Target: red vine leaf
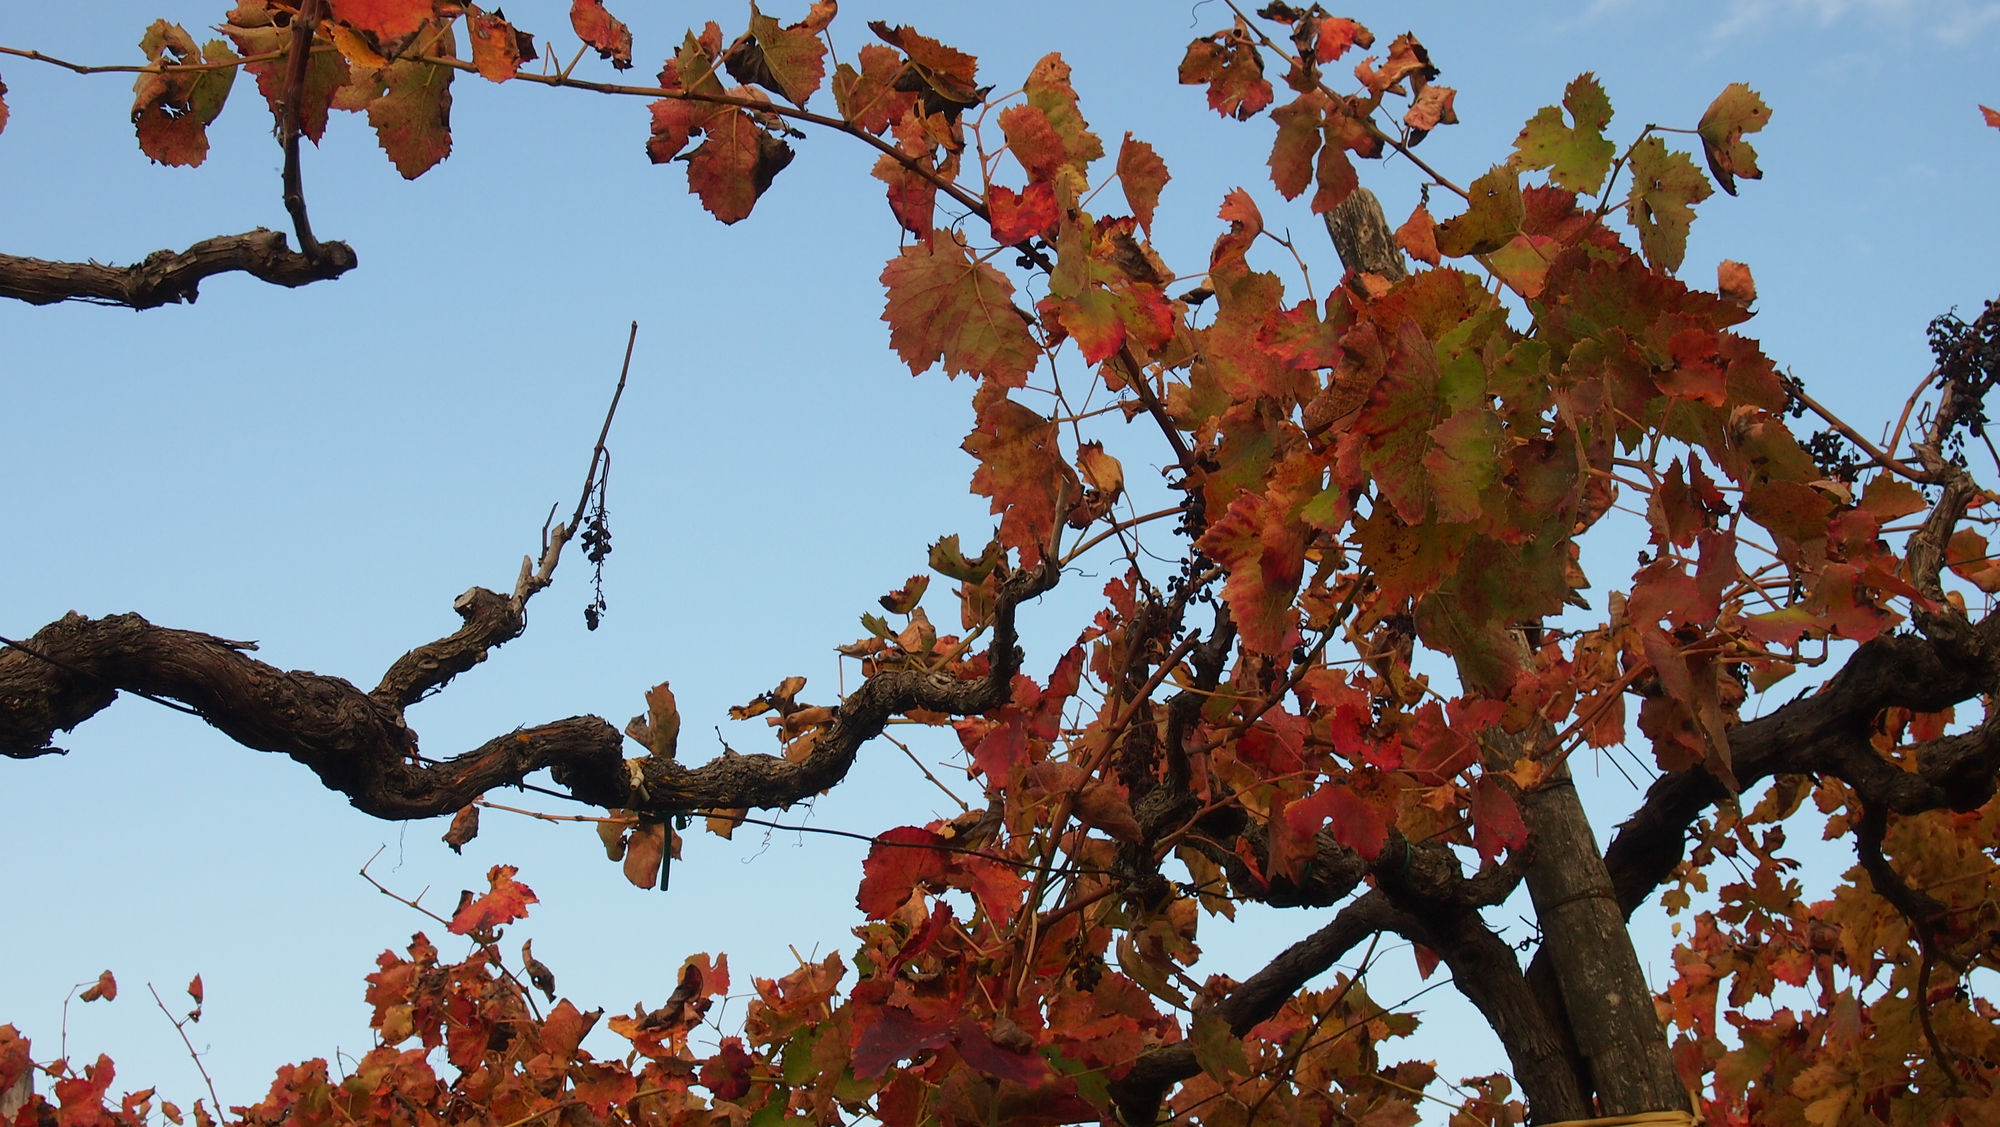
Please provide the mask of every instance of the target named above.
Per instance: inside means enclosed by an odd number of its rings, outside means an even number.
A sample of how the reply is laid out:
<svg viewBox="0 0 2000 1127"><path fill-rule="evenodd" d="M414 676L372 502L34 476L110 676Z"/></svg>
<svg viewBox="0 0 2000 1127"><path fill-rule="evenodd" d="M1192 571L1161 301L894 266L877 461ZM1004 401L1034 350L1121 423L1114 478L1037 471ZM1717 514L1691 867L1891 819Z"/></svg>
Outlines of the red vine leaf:
<svg viewBox="0 0 2000 1127"><path fill-rule="evenodd" d="M1274 99L1273 87L1265 77L1261 54L1245 23L1239 18L1234 28L1191 42L1179 67L1179 81L1185 85L1207 84L1209 107L1220 114L1246 120L1269 106Z"/></svg>
<svg viewBox="0 0 2000 1127"><path fill-rule="evenodd" d="M1141 227L1149 233L1162 188L1171 178L1164 162L1149 143L1134 140L1128 132L1122 142L1117 164L1117 174L1129 206Z"/></svg>
<svg viewBox="0 0 2000 1127"><path fill-rule="evenodd" d="M314 51L309 59L300 111L300 132L316 144L323 136L335 94L349 82L349 64L338 51ZM289 48L292 36L290 28L279 28L264 0L243 0L229 13L229 20L218 29L234 43L237 51L244 56L269 55ZM244 68L252 74L275 119L282 118L287 68L285 58L246 63Z"/></svg>
<svg viewBox="0 0 2000 1127"><path fill-rule="evenodd" d="M945 1018L920 1019L902 1007L884 1007L876 1019L861 1030L854 1047L852 1065L855 1076L864 1078L880 1076L893 1065L922 1051L939 1048L951 1043L955 1035L953 1023Z"/></svg>
<svg viewBox="0 0 2000 1127"><path fill-rule="evenodd" d="M528 905L539 901L531 888L514 880L518 867L510 865L495 865L489 871L489 891L476 897L468 892L453 917L448 929L454 934L467 935L479 930L507 924L528 915Z"/></svg>
<svg viewBox="0 0 2000 1127"><path fill-rule="evenodd" d="M1053 421L1008 398L1004 387L992 380L983 383L973 399L978 425L961 447L981 463L972 478L972 491L991 498L991 511L1002 516L998 538L1002 545L1018 551L1023 568L1038 564L1062 514L1057 512L1058 494L1080 501L1083 492L1060 450L1058 429Z"/></svg>
<svg viewBox="0 0 2000 1127"><path fill-rule="evenodd" d="M99 1127L115 1120L102 1109L104 1097L115 1077L115 1066L108 1056L100 1054L94 1064L86 1065L82 1077L73 1073L55 1082L53 1090L64 1113L58 1121L66 1127Z"/></svg>
<svg viewBox="0 0 2000 1127"><path fill-rule="evenodd" d="M868 133L879 135L900 119L916 104L918 97L914 92L896 89L896 82L904 71L904 60L893 48L871 43L862 45L857 53L860 70L844 62L837 65L832 85L837 105L843 118Z"/></svg>
<svg viewBox="0 0 2000 1127"><path fill-rule="evenodd" d="M794 155L787 143L765 131L747 111L731 106L715 106L686 99L662 99L651 104L652 134L646 149L653 163L664 163L675 158L694 135L704 136L703 143L684 158L688 165L689 191L697 195L705 209L727 225L745 219L779 172L789 165Z"/></svg>
<svg viewBox="0 0 2000 1127"><path fill-rule="evenodd" d="M1048 1070L1042 1058L1031 1051L1018 1051L998 1045L984 1030L964 1027L969 1023L959 1023L958 1034L953 1042L962 1058L974 1068L991 1076L1027 1087L1034 1086L1047 1076Z"/></svg>
<svg viewBox="0 0 2000 1127"><path fill-rule="evenodd" d="M194 167L203 163L208 149L207 127L220 113L232 88L236 70L231 65L187 72L170 68L199 63L220 64L232 62L238 57L222 40L212 40L199 50L184 28L161 19L152 23L139 44L151 63L168 67L167 71L142 73L134 84L135 96L131 114L141 149L151 159L170 166Z"/></svg>
<svg viewBox="0 0 2000 1127"><path fill-rule="evenodd" d="M623 70L632 67L632 35L626 25L614 17L605 9L603 0L573 0L570 17L573 30L585 44L597 50L600 57L611 60L616 69Z"/></svg>
<svg viewBox="0 0 2000 1127"><path fill-rule="evenodd" d="M332 18L355 29L372 33L384 42L401 38L417 31L434 17L434 0L330 0Z"/></svg>
<svg viewBox="0 0 2000 1127"><path fill-rule="evenodd" d="M1272 111L1271 117L1277 128L1269 164L1273 183L1286 199L1296 199L1312 184L1314 173L1314 159L1322 142L1321 128L1324 116L1324 97L1316 90Z"/></svg>
<svg viewBox="0 0 2000 1127"><path fill-rule="evenodd" d="M96 982L79 994L79 999L86 1003L101 1000L114 1001L118 993L118 984L112 972L107 969L100 976Z"/></svg>
<svg viewBox="0 0 2000 1127"><path fill-rule="evenodd" d="M1288 511L1288 507L1265 496L1246 492L1235 498L1221 518L1215 521L1199 541L1199 548L1229 572L1225 592L1245 648L1263 654L1283 654L1297 643L1297 616L1291 605L1303 575L1304 553L1311 530Z"/></svg>
<svg viewBox="0 0 2000 1127"><path fill-rule="evenodd" d="M1404 738L1408 746L1403 766L1422 786L1440 786L1448 782L1478 760L1478 745L1466 729L1471 726L1455 722L1447 724L1444 710L1434 701L1427 701L1415 711L1416 721Z"/></svg>
<svg viewBox="0 0 2000 1127"><path fill-rule="evenodd" d="M885 919L902 906L917 888L942 886L951 859L941 848L947 840L932 831L912 826L893 828L875 837L863 865L863 877L856 896L857 907L870 919Z"/></svg>
<svg viewBox="0 0 2000 1127"><path fill-rule="evenodd" d="M964 373L988 378L1003 387L1021 387L1040 358L1040 351L1028 330L1028 319L1012 305L1013 286L997 269L972 259L955 234L907 247L885 267L880 279L887 289L887 301L882 319L890 324L891 345L915 375L940 362L949 377Z"/></svg>
<svg viewBox="0 0 2000 1127"><path fill-rule="evenodd" d="M874 176L888 185L887 198L892 211L901 227L913 234L922 237L930 235L933 225L937 187L933 174L913 169L893 155L884 153L877 161L873 171ZM920 162L927 172L930 158L926 156Z"/></svg>
<svg viewBox="0 0 2000 1127"><path fill-rule="evenodd" d="M1436 238L1437 224L1424 205L1419 204L1402 226L1394 233L1397 245L1417 260L1432 266L1440 265L1441 257Z"/></svg>
<svg viewBox="0 0 2000 1127"><path fill-rule="evenodd" d="M1003 246L1015 245L1049 233L1061 218L1052 184L1044 182L1030 183L1019 195L1004 186L994 185L989 189L987 201L990 227L995 242Z"/></svg>
<svg viewBox="0 0 2000 1127"><path fill-rule="evenodd" d="M1311 202L1311 211L1315 214L1324 214L1339 206L1359 185L1358 174L1344 148L1328 143L1320 149L1315 168L1315 177L1319 186Z"/></svg>
<svg viewBox="0 0 2000 1127"><path fill-rule="evenodd" d="M731 1101L739 1099L749 1092L752 1084L751 1070L756 1062L745 1049L742 1040L737 1037L724 1037L720 1045L718 1052L701 1066L699 1076L701 1084L709 1089L718 1100Z"/></svg>
<svg viewBox="0 0 2000 1127"><path fill-rule="evenodd" d="M1495 776L1483 775L1472 785L1471 812L1474 846L1484 860L1491 860L1507 849L1518 850L1527 845L1529 836L1515 799Z"/></svg>
<svg viewBox="0 0 2000 1127"><path fill-rule="evenodd" d="M1290 803L1284 813L1292 833L1306 841L1325 827L1335 840L1359 853L1365 860L1372 861L1379 855L1387 840L1387 834L1393 810L1386 812L1354 791L1346 782L1329 782L1324 784L1310 796Z"/></svg>
<svg viewBox="0 0 2000 1127"><path fill-rule="evenodd" d="M18 1029L12 1024L0 1025L0 1092L10 1092L23 1076L27 1076L34 1068L30 1039L20 1036Z"/></svg>
<svg viewBox="0 0 2000 1127"><path fill-rule="evenodd" d="M484 12L474 5L467 5L467 24L474 64L482 76L494 82L503 82L513 77L523 63L537 58L531 35L519 31L497 13Z"/></svg>

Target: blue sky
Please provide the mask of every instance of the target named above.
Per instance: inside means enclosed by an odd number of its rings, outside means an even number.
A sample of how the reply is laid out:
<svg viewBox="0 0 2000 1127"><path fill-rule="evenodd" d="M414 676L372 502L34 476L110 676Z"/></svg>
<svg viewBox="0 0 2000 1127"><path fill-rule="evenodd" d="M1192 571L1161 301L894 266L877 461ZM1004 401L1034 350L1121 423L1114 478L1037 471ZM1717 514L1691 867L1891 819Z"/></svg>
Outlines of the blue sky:
<svg viewBox="0 0 2000 1127"><path fill-rule="evenodd" d="M218 277L194 306L151 311L0 306L0 632L18 638L73 608L262 641L264 661L372 682L398 653L453 629L452 598L473 583L505 589L552 503L573 498L631 319L642 323L630 387L615 430L606 626L585 631L586 572L574 558L532 609L529 633L411 715L432 755L464 749L515 726L591 711L623 721L649 685L670 678L687 719L683 756L712 752L716 724L734 746L762 751L769 736L722 713L792 673L811 677L805 698L831 699L842 675L831 648L858 636L855 616L921 566L925 544L948 532L982 542L992 520L966 489L970 385L912 377L888 350L876 277L897 239L867 152L841 136L811 136L749 221L724 229L698 208L680 171L646 164L643 103L461 78L455 88L455 155L416 183L399 179L359 118L339 114L305 172L317 232L353 244L362 266L340 281L289 291ZM55 1053L65 992L109 966L125 986L118 1002L70 1007L71 1054L112 1053L124 1081L192 1100L200 1081L143 984L170 998L200 972L210 1000L195 1040L227 1101L253 1101L279 1062L367 1048L360 976L423 922L354 875L380 847L379 878L442 909L497 861L516 862L544 902L520 932L584 1007L661 1000L684 954L728 950L740 976L783 973L798 953L848 948L861 846L792 834L691 837L669 894L631 890L587 831L492 815L461 859L436 842L443 824L390 825L359 816L290 761L245 751L189 718L128 697L64 741L72 756L0 765L0 819L12 862L0 896L0 1015ZM1462 183L1503 157L1520 124L1585 69L1602 78L1624 139L1648 122L1689 127L1727 82L1748 81L1775 110L1757 143L1767 179L1703 204L1683 274L1705 285L1722 257L1751 264L1762 296L1749 332L1868 432L1925 370L1924 322L2000 294L2000 133L1981 125L1975 103L2000 100L2000 3L1770 2L1363 5L1346 11L1384 37L1409 28L1429 46L1464 122L1430 137L1422 153ZM1173 171L1155 229L1169 263L1199 270L1223 192L1247 185L1274 227L1292 226L1322 288L1339 269L1305 204L1284 204L1263 175L1270 126L1219 121L1173 74L1187 39L1227 23L1221 4L851 2L835 26L836 48L850 58L872 18L908 24L980 56L985 78L1008 88L1047 50L1063 51L1096 131L1152 141ZM216 234L285 225L267 116L248 83L239 85L200 170L150 166L131 138L128 83L0 57L12 118L0 140L0 251L118 263ZM88 62L135 62L137 37L160 14L195 29L220 20L220 4L98 2L0 7L0 43ZM789 820L870 832L955 810L887 745L870 749L847 784ZM1502 1066L1494 1040L1445 990L1423 999L1431 1021L1410 1054L1441 1059L1448 1078ZM1242 976L1317 921L1268 912L1235 929L1208 925L1203 967ZM733 36L745 7L613 3L634 29L644 76L691 25L713 17ZM1031 672L1043 673L1072 636L1093 584L1077 581L1025 614ZM575 47L560 0L518 0L507 13L567 56ZM1361 170L1394 219L1416 203L1411 170L1391 164ZM1604 835L1635 797L1609 768L1594 788ZM1137 481L1163 456L1137 429L1111 445ZM1663 926L1643 923L1656 977L1666 969Z"/></svg>

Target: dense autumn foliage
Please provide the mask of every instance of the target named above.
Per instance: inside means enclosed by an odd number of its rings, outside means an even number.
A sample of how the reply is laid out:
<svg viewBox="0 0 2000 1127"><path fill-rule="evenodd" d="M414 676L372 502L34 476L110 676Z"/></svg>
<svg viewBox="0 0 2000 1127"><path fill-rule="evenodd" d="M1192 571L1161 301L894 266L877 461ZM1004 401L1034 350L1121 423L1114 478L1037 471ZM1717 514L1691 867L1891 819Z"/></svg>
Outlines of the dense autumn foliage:
<svg viewBox="0 0 2000 1127"><path fill-rule="evenodd" d="M902 239L881 270L890 345L913 374L966 375L978 425L962 442L998 527L984 547L941 539L847 644L868 680L840 701L810 705L794 677L734 712L771 720L782 754L681 763L674 695L662 684L627 727L581 716L507 734L454 759L420 757L402 711L514 637L572 535L601 563L603 530L580 504L509 593L468 592L462 630L399 659L376 689L261 665L224 640L126 616L64 619L0 653L0 752L26 759L128 690L178 702L244 745L288 754L378 818L454 817L447 842L474 835L485 792L547 768L638 887L653 887L696 817L717 833L835 786L890 720L952 727L987 805L874 835L858 889L858 947L754 983L740 1028L706 1019L732 981L724 956L687 958L671 997L604 1022L630 1049L602 1060L579 1045L603 1015L556 996L551 969L500 941L536 898L506 865L435 926L473 945L453 962L423 933L366 977L377 1045L342 1076L318 1059L282 1069L261 1103L182 1109L146 1091L115 1098L112 1061L37 1060L12 1026L0 1026L0 1094L39 1074L14 1127L139 1127L157 1109L175 1124L735 1127L1200 1122L1226 1127L1413 1124L1428 1092L1463 1126L1656 1113L1714 1124L1999 1123L2000 1015L1971 976L2000 966L2000 730L1985 711L2000 680L2000 620L1974 606L2000 587L1983 533L1999 499L1969 469L2000 367L2000 311L1931 325L1935 362L1879 445L1826 411L1742 332L1756 297L1749 269L1726 261L1712 291L1677 278L1696 204L1761 177L1751 140L1771 113L1747 85L1729 85L1691 128L1608 135L1613 106L1587 73L1524 125L1512 152L1462 183L1412 150L1454 119L1454 93L1414 34L1383 42L1355 21L1275 3L1191 44L1178 73L1218 113L1275 132L1266 176L1328 220L1348 271L1328 294L1288 293L1269 265L1288 253L1245 191L1222 198L1208 262L1167 264L1149 241L1169 169L1146 140L1092 131L1059 54L1021 75L981 76L977 58L906 27L870 24L874 41L829 67L826 0L789 23L753 8L740 35L707 22L639 84L580 79L496 11L442 0L243 0L206 45L163 20L145 32L131 117L143 152L163 164L198 165L242 70L274 114L298 250L270 231L224 238L127 269L6 259L0 278L9 297L151 305L192 298L201 277L232 268L298 286L353 268L355 252L311 235L298 150L338 111L364 114L398 171L414 179L448 155L454 81L530 82L648 98L651 160L682 163L699 205L727 224L747 219L808 128L872 145ZM1445 1097L1430 1065L1394 1059L1410 1023L1333 965L1388 934L1409 941L1488 1017L1510 1060ZM1601 851L1564 766L1573 752L1622 742L1635 725L1664 773ZM1307 909L1301 940L1247 982L1198 973L1198 931L1228 923L1241 901ZM1086 558L1114 576L1053 666L1023 671L1014 619ZM1140 514L1099 428L1139 420L1160 447L1178 503ZM1858 858L1826 899L1805 899L1785 827L1816 812ZM1623 921L1654 895L1684 916L1671 982L1649 997ZM1645 519L1636 573L1585 577L1578 547L1616 506ZM1381 158L1415 161L1432 185L1392 233L1356 170ZM635 67L633 36L598 0L574 0L570 31L617 71ZM1542 939L1527 966L1480 915L1526 883ZM1821 687L1753 719L1738 706L1809 666ZM1456 677L1418 673L1423 651L1447 657Z"/></svg>

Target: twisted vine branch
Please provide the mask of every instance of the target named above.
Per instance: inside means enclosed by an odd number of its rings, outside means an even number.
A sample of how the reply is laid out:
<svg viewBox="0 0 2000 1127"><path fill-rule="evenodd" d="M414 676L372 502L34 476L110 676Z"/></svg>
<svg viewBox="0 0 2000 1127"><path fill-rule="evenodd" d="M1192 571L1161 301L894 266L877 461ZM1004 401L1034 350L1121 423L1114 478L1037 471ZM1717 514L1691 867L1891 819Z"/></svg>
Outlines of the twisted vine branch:
<svg viewBox="0 0 2000 1127"><path fill-rule="evenodd" d="M493 788L515 784L545 767L574 798L593 805L662 813L708 808L785 807L841 781L862 744L879 734L892 714L918 709L962 715L990 710L1007 700L1021 660L1013 621L1016 605L1053 587L1058 572L1047 565L1012 575L1000 589L987 675L969 682L940 673L889 670L870 679L845 701L810 756L796 763L769 755L729 755L693 769L660 756L626 762L621 732L599 716L577 716L511 732L448 760L425 758L395 696L366 693L344 679L303 671L285 671L248 657L237 644L203 633L159 627L132 613L95 619L71 614L37 632L24 648L0 649L0 755L22 759L60 752L52 738L109 706L121 689L180 701L238 744L286 755L312 770L327 788L344 794L357 809L380 818L402 821L451 813ZM460 601L471 631L503 621L504 596L478 589Z"/></svg>
<svg viewBox="0 0 2000 1127"><path fill-rule="evenodd" d="M357 256L344 242L319 243L317 257L291 251L284 233L260 228L243 234L205 239L180 252L159 250L137 263L123 267L89 263L55 262L0 253L0 296L39 305L75 300L128 307L137 310L196 301L200 282L219 273L243 272L271 284L294 288L338 277L357 266Z"/></svg>

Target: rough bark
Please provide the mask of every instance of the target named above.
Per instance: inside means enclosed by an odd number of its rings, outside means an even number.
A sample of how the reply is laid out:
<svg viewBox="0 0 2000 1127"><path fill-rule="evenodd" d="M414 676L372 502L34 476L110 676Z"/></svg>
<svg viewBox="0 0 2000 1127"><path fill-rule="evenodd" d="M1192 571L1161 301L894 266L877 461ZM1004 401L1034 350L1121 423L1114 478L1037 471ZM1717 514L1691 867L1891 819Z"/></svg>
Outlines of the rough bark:
<svg viewBox="0 0 2000 1127"><path fill-rule="evenodd" d="M130 266L59 262L0 254L0 296L39 305L78 300L144 309L197 300L199 283L213 275L241 271L271 284L296 287L337 277L357 266L355 252L343 242L320 242L317 255L310 256L290 250L285 233L261 229L242 234L206 239L181 252L161 250Z"/></svg>
<svg viewBox="0 0 2000 1127"><path fill-rule="evenodd" d="M370 696L400 711L486 659L490 650L520 635L526 629L523 599L510 599L486 589L474 587L455 600L454 609L465 621L465 625L453 634L410 651L395 661Z"/></svg>
<svg viewBox="0 0 2000 1127"><path fill-rule="evenodd" d="M1527 882L1576 1049L1590 1074L1582 1079L1597 1092L1599 1114L1612 1116L1683 1109L1688 1102L1634 948L1585 811L1565 768L1557 779L1524 797L1521 810L1534 842L1536 861L1528 867Z"/></svg>
<svg viewBox="0 0 2000 1127"><path fill-rule="evenodd" d="M1936 809L1968 810L1980 806L1994 794L1996 770L2000 770L2000 735L1990 721L1966 733L1941 738L1916 750L1917 771L1908 772L1886 761L1868 744L1873 721L1883 708L1902 707L1927 713L1967 701L2000 685L1983 662L1945 662L1927 638L1885 634L1863 644L1817 693L1794 700L1770 714L1731 729L1732 767L1740 786L1748 789L1776 775L1834 775L1848 782L1866 799L1905 815ZM1723 782L1699 767L1662 776L1651 785L1642 804L1620 827L1605 856L1619 907L1628 916L1660 886L1682 859L1688 830L1708 809L1731 794ZM1998 641L1994 618L1980 622L1977 633L1991 645Z"/></svg>
<svg viewBox="0 0 2000 1127"><path fill-rule="evenodd" d="M1452 972L1454 986L1479 1009L1500 1039L1529 1108L1531 1122L1546 1123L1589 1115L1589 1087L1571 1064L1563 1034L1548 1011L1538 1003L1512 949L1480 918L1479 909L1500 904L1535 866L1540 846L1510 854L1505 862L1468 878L1462 877L1458 860L1448 847L1433 842L1414 846L1398 834L1390 842L1376 868L1378 886L1404 915L1395 930L1413 942L1432 949Z"/></svg>
<svg viewBox="0 0 2000 1127"><path fill-rule="evenodd" d="M990 710L1007 700L1020 663L1013 618L1016 605L1053 587L1059 572L1048 565L1012 576L1000 589L986 676L966 682L947 674L894 669L873 676L843 702L807 757L796 763L769 755L728 755L692 769L664 756L625 760L622 734L605 719L583 715L505 734L445 761L422 756L415 733L403 723L402 705L482 658L488 647L519 633L518 623L496 608L508 600L491 592L472 592L458 600L467 628L399 659L374 694L341 679L303 671L283 671L245 655L243 643L153 625L134 613L92 620L74 613L0 652L0 755L21 759L59 752L51 740L108 706L123 689L178 703L245 747L289 755L365 813L387 819L413 819L452 813L491 788L515 784L544 767L575 798L594 805L665 814L715 808L782 807L827 789L842 780L862 745L880 733L890 716L913 709L964 715Z"/></svg>
<svg viewBox="0 0 2000 1127"><path fill-rule="evenodd" d="M19 1110L26 1105L33 1093L33 1071L29 1070L18 1078L11 1087L0 1093L0 1122L12 1123Z"/></svg>
<svg viewBox="0 0 2000 1127"><path fill-rule="evenodd" d="M1367 188L1356 188L1342 203L1324 214L1324 221L1344 266L1358 273L1373 273L1392 283L1404 279L1408 273L1403 254L1397 246L1378 199Z"/></svg>
<svg viewBox="0 0 2000 1127"><path fill-rule="evenodd" d="M1412 921L1398 932L1434 951L1452 972L1454 986L1487 1018L1507 1053L1513 1074L1528 1102L1531 1123L1551 1123L1590 1115L1589 1091L1572 1067L1561 1036L1549 1014L1538 1004L1511 948L1484 924L1475 911L1464 907L1433 921Z"/></svg>

